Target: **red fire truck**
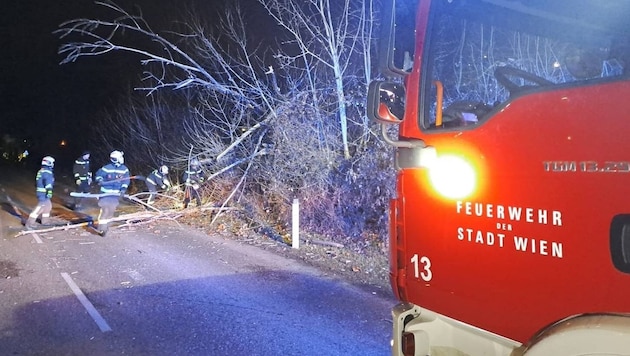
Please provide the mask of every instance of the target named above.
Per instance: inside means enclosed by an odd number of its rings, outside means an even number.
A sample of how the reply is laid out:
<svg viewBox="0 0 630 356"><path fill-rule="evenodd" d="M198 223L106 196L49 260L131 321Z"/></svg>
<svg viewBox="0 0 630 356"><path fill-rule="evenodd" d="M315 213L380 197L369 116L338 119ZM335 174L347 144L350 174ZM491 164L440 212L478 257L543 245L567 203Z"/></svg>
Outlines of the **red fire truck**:
<svg viewBox="0 0 630 356"><path fill-rule="evenodd" d="M401 303L393 309L392 355L630 355L630 0L429 0L388 0L383 12L382 65L383 79L371 82L368 95L368 117L381 123L384 140L395 147L396 196L391 203L391 285Z"/></svg>

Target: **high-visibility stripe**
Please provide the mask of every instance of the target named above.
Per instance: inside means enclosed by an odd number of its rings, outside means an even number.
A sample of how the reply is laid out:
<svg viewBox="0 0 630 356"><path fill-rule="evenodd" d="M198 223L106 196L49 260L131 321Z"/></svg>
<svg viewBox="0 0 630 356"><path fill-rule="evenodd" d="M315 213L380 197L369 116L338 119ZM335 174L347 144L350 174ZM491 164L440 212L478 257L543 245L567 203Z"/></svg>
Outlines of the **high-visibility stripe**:
<svg viewBox="0 0 630 356"><path fill-rule="evenodd" d="M44 208L38 205L29 215L30 218L35 218L35 219L39 216L40 212L40 211Z"/></svg>
<svg viewBox="0 0 630 356"><path fill-rule="evenodd" d="M123 174L129 172L129 170L127 169L117 169L119 168L109 169L109 168L105 166L106 167L102 167L102 170L107 173L112 173Z"/></svg>

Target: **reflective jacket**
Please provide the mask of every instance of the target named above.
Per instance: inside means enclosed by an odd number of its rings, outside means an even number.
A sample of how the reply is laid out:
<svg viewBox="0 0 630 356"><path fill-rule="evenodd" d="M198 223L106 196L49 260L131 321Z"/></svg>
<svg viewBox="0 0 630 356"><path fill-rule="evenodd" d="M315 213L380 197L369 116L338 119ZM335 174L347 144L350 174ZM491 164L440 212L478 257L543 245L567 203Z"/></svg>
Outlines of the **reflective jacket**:
<svg viewBox="0 0 630 356"><path fill-rule="evenodd" d="M130 170L123 164L116 164L110 163L99 169L96 173L95 180L100 186L101 193L115 195L119 195L125 192L129 186L130 182Z"/></svg>
<svg viewBox="0 0 630 356"><path fill-rule="evenodd" d="M83 159L83 155L75 160L73 167L73 171L74 179L84 181L91 178L92 174L90 170L90 163L89 159L85 160Z"/></svg>
<svg viewBox="0 0 630 356"><path fill-rule="evenodd" d="M38 200L43 201L51 198L46 194L50 191L49 195L52 196L52 192L54 183L54 178L52 169L43 165L37 173L36 178L36 195Z"/></svg>
<svg viewBox="0 0 630 356"><path fill-rule="evenodd" d="M162 189L170 188L171 184L167 177L166 177L156 169L151 172L146 178L146 182L158 187Z"/></svg>
<svg viewBox="0 0 630 356"><path fill-rule="evenodd" d="M197 169L193 169L191 166L191 169L185 171L183 175L183 179L185 183L185 186L192 186L197 185L196 189L200 183L204 181L201 168Z"/></svg>

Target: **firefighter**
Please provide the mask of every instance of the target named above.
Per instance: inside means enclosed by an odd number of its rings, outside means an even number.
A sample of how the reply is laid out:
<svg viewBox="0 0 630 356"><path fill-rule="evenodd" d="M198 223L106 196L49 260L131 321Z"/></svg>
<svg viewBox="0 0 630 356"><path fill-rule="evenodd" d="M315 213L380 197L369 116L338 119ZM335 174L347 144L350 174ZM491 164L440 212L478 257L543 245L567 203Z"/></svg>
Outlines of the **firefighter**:
<svg viewBox="0 0 630 356"><path fill-rule="evenodd" d="M197 207L201 206L201 199L199 191L200 185L204 180L200 164L197 159L191 159L189 167L184 173L183 178L185 185L184 203L184 208L187 208L190 201L193 197L196 201Z"/></svg>
<svg viewBox="0 0 630 356"><path fill-rule="evenodd" d="M167 190L171 188L171 184L167 176L169 171L167 166L163 165L157 169L153 170L146 178L146 183L150 194L146 204L153 204L157 191L158 186L163 190Z"/></svg>
<svg viewBox="0 0 630 356"><path fill-rule="evenodd" d="M100 186L100 191L102 195L99 198L98 203L100 210L95 228L99 234L104 237L107 232L109 223L114 216L115 211L119 203L119 198L124 195L130 184L130 171L124 164L123 152L115 150L110 153L110 163L104 166L97 171L95 176L95 180Z"/></svg>
<svg viewBox="0 0 630 356"><path fill-rule="evenodd" d="M92 173L90 169L90 151L84 151L81 156L76 159L73 166L73 174L77 188L77 192L84 193L90 193L90 186L92 182ZM81 208L81 202L82 198L75 198L75 209Z"/></svg>
<svg viewBox="0 0 630 356"><path fill-rule="evenodd" d="M29 230L30 230L36 227L36 221L40 214L41 216L41 224L45 225L49 224L49 219L52 208L51 200L53 193L54 177L53 170L55 159L50 156L45 156L42 160L41 167L37 173L36 178L36 194L38 201L37 205L30 214L24 226Z"/></svg>

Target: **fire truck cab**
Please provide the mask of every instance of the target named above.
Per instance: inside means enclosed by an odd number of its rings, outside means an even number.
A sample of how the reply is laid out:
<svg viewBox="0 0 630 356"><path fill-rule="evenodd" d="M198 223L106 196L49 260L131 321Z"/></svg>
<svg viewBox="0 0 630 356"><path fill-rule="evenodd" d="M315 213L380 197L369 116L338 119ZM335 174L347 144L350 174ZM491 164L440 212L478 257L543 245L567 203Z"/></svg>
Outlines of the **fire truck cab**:
<svg viewBox="0 0 630 356"><path fill-rule="evenodd" d="M560 0L386 0L383 11L380 59L383 78L371 82L368 95L368 117L382 124L383 138L395 148L396 194L390 205L390 273L392 289L400 302L393 310L392 355L630 355L630 20L630 1Z"/></svg>

